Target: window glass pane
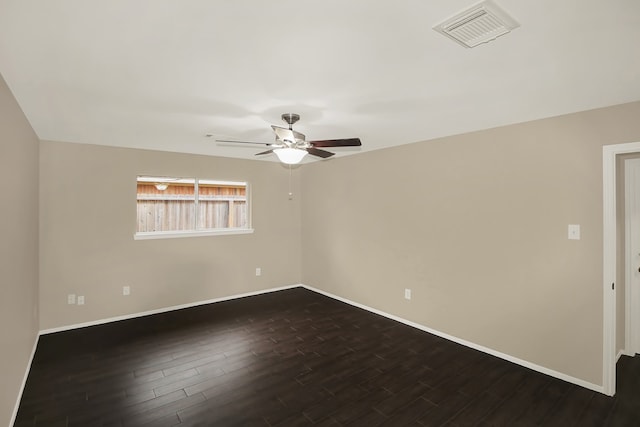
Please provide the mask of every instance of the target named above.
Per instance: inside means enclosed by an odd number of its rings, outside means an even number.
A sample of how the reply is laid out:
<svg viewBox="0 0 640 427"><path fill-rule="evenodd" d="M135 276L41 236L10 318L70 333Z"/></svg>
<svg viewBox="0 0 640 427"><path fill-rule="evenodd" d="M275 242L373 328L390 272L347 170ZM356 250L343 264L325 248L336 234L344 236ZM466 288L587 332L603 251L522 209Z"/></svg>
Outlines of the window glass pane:
<svg viewBox="0 0 640 427"><path fill-rule="evenodd" d="M199 192L198 225L200 229L225 228L248 228L247 201L247 191L245 183L234 183L199 180Z"/></svg>
<svg viewBox="0 0 640 427"><path fill-rule="evenodd" d="M137 176L137 232L146 233L173 231L219 230L232 228L243 229L248 229L250 225L246 182L236 182L186 178Z"/></svg>
<svg viewBox="0 0 640 427"><path fill-rule="evenodd" d="M195 179L181 179L142 177L138 177L137 190L137 232L151 232L170 231L193 230L195 226Z"/></svg>

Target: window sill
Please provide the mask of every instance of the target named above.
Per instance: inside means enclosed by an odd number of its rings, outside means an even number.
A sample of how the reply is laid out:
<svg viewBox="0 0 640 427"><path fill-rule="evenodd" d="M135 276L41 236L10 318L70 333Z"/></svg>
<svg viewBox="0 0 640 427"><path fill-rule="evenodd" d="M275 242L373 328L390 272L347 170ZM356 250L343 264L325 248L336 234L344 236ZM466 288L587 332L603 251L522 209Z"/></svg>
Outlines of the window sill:
<svg viewBox="0 0 640 427"><path fill-rule="evenodd" d="M154 232L138 232L134 234L134 240L143 240L160 239L177 238L211 236L225 235L248 234L252 234L255 229L237 228L230 228L228 229L200 230L194 231L176 231Z"/></svg>

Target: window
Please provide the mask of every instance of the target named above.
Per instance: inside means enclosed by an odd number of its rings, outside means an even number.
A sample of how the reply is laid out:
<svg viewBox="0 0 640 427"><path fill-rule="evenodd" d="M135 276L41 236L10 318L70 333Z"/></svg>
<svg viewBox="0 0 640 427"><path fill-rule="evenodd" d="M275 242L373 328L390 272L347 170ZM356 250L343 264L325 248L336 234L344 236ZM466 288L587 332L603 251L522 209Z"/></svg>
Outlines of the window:
<svg viewBox="0 0 640 427"><path fill-rule="evenodd" d="M235 234L252 232L250 225L248 186L246 182L234 182L192 178L181 178L137 176L137 218L136 239L222 234Z"/></svg>

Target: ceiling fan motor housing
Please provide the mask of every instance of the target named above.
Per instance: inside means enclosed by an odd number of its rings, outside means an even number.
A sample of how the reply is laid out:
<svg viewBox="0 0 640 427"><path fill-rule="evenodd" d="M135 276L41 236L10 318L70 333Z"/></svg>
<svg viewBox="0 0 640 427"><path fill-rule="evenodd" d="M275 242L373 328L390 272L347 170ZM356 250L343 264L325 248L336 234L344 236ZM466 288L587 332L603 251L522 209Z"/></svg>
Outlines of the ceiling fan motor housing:
<svg viewBox="0 0 640 427"><path fill-rule="evenodd" d="M287 123L288 123L290 127L300 119L300 115L299 114L291 113L285 113L281 115L281 119Z"/></svg>

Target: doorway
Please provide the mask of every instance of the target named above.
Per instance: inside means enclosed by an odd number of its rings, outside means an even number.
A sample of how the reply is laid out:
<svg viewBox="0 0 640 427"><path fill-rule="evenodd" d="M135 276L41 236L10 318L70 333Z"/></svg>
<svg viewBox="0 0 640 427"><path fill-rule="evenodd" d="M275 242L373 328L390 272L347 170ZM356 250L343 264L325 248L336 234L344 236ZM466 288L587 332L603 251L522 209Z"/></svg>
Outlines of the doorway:
<svg viewBox="0 0 640 427"><path fill-rule="evenodd" d="M616 386L616 363L617 359L616 328L617 317L616 312L616 282L618 277L617 258L618 243L617 238L618 222L616 204L616 195L618 187L617 178L617 163L618 157L627 154L640 153L640 142L622 144L603 146L603 392L611 396L615 394ZM625 298L625 327L626 325L626 312L631 313L626 307L628 298ZM636 261L624 263L628 265L634 265ZM625 271L627 277L633 277ZM625 347L629 343L625 338Z"/></svg>
<svg viewBox="0 0 640 427"><path fill-rule="evenodd" d="M630 356L640 353L640 158L630 158L624 160L624 186L625 250L625 290L624 294L625 304L625 341L623 353Z"/></svg>

